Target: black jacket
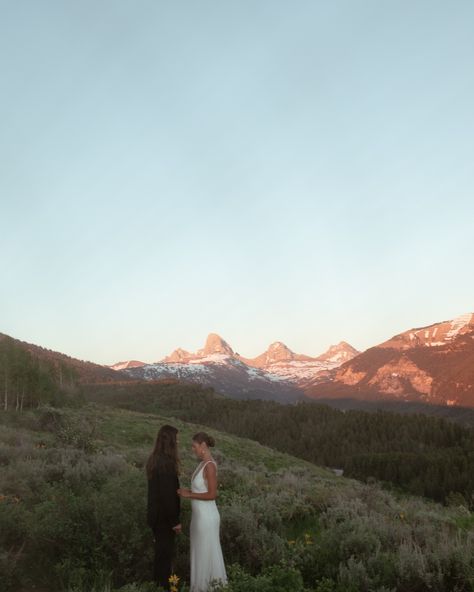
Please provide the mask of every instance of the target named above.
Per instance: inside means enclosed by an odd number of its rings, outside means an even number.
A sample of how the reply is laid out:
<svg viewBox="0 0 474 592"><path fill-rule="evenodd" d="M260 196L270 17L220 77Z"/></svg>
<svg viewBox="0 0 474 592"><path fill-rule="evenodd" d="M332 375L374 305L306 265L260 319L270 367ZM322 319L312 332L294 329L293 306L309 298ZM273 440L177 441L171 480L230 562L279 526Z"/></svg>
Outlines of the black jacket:
<svg viewBox="0 0 474 592"><path fill-rule="evenodd" d="M177 489L180 487L179 480L174 467L159 461L157 467L153 470L152 478L148 480L147 523L153 531L158 527L167 527L171 528L180 523L180 498L177 493Z"/></svg>

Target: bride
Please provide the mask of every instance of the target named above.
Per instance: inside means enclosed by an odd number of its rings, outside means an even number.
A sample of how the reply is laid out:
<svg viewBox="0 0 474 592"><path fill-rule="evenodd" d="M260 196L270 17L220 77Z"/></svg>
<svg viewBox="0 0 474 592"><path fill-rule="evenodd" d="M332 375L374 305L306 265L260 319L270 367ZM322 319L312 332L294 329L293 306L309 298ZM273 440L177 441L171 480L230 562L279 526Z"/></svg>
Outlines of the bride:
<svg viewBox="0 0 474 592"><path fill-rule="evenodd" d="M217 494L217 466L209 449L215 445L214 438L203 432L199 432L192 437L192 449L194 453L201 461L194 471L191 480L191 489L181 488L177 490L181 497L191 499L192 513L190 528L190 563L191 569L190 592L206 592L212 582L227 583L227 577L220 542L220 515L215 502Z"/></svg>

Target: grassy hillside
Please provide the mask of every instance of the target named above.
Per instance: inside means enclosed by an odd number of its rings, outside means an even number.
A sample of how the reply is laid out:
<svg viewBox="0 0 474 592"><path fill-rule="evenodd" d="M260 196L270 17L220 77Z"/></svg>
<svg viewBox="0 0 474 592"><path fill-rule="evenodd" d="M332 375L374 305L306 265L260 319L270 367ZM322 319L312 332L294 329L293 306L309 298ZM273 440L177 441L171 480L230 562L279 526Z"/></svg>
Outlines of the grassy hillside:
<svg viewBox="0 0 474 592"><path fill-rule="evenodd" d="M335 476L332 472L250 440L208 429L216 439L215 456L219 463L219 507L222 519L221 540L231 582L228 592L297 591L327 592L368 591L465 591L474 589L474 515L463 506L444 507L435 503L382 490L377 484L365 484ZM172 423L180 429L182 468L181 484L187 487L195 462L189 446L192 434L204 427L165 415L120 409L89 402L76 408L41 407L32 411L0 413L0 589L7 591L93 591L150 592L155 589L150 583L153 553L152 538L145 521L146 483L143 467L161 423ZM183 501L184 534L178 537L176 571L181 578L180 589L185 591L189 567L189 502Z"/></svg>
<svg viewBox="0 0 474 592"><path fill-rule="evenodd" d="M474 430L438 417L429 417L421 413L405 414L376 410L372 413L358 410L343 411L312 402L299 402L288 406L270 401L237 401L217 394L210 388L176 382L172 383L147 383L123 385L85 385L82 390L86 399L136 411L171 414L186 421L199 422L216 429L251 439L319 465L342 468L346 476L364 480L376 478L391 486L399 487L412 494L425 496L440 502L448 502L454 496L457 500L462 496L465 505L474 511Z"/></svg>

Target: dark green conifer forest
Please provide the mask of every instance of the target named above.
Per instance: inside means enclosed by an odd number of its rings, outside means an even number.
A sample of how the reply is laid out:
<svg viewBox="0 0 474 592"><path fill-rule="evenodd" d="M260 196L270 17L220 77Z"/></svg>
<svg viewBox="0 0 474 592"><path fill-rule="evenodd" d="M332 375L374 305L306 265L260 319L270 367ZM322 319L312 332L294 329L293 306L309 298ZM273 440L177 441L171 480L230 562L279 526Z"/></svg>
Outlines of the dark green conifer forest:
<svg viewBox="0 0 474 592"><path fill-rule="evenodd" d="M245 437L320 465L344 469L344 475L363 480L376 479L409 492L443 502L455 496L468 506L473 507L474 475L474 429L447 420L418 413L400 414L387 411L344 411L309 401L288 405L259 400L249 401L234 400L219 395L208 389L195 385L165 382L148 384L87 386L84 391L87 398L139 411L165 412L186 421L196 422L237 435Z"/></svg>

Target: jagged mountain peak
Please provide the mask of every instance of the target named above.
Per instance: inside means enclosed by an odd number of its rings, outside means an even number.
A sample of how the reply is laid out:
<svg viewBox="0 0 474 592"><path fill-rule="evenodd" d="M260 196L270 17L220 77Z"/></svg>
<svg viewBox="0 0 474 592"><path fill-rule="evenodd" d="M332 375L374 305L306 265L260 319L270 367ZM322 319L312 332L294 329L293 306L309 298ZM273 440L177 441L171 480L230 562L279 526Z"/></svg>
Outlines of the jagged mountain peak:
<svg viewBox="0 0 474 592"><path fill-rule="evenodd" d="M188 361L192 356L193 355L189 352L179 347L179 348L175 349L169 356L166 357L161 361L166 362L171 362L171 363Z"/></svg>
<svg viewBox="0 0 474 592"><path fill-rule="evenodd" d="M357 351L352 345L345 341L340 341L339 343L330 347L339 348L343 348L352 350Z"/></svg>
<svg viewBox="0 0 474 592"><path fill-rule="evenodd" d="M189 372L202 372L205 376L209 372L215 372L218 365L223 372L226 366L234 373L236 368L247 373L256 380L263 379L272 382L276 381L299 386L315 380L320 376L326 375L331 369L354 357L358 352L344 341L331 347L323 358L318 358L296 353L281 341L273 341L262 354L252 359L248 359L233 351L230 345L217 333L209 333L204 346L193 354L179 347L159 362L155 364L156 368L144 369L142 375L147 376L162 374L168 372L186 372L185 367L189 366ZM263 374L255 373L255 369L259 369Z"/></svg>
<svg viewBox="0 0 474 592"><path fill-rule="evenodd" d="M282 341L277 341L270 344L266 351L268 356L274 359L290 359L294 356L294 352L287 347Z"/></svg>
<svg viewBox="0 0 474 592"><path fill-rule="evenodd" d="M345 341L341 341L338 343L330 346L327 351L320 355L317 359L321 361L329 361L329 360L342 363L353 358L360 353L360 352L347 342Z"/></svg>
<svg viewBox="0 0 474 592"><path fill-rule="evenodd" d="M282 348L289 349L283 342L279 341L275 341L269 345L268 349L277 349Z"/></svg>
<svg viewBox="0 0 474 592"><path fill-rule="evenodd" d="M215 354L223 354L231 356L234 356L234 352L229 344L216 333L209 333L206 340L205 346L197 352L197 356L205 356Z"/></svg>
<svg viewBox="0 0 474 592"><path fill-rule="evenodd" d="M253 359L240 357L241 360L251 366L259 368L269 368L270 366L279 365L296 361L311 360L314 358L295 353L282 342L281 341L277 341L270 344L264 352Z"/></svg>
<svg viewBox="0 0 474 592"><path fill-rule="evenodd" d="M359 351L346 341L340 341L339 343L331 345L325 353L341 351L346 351L355 354L359 353Z"/></svg>

